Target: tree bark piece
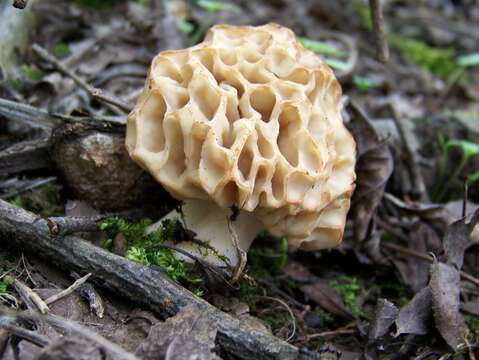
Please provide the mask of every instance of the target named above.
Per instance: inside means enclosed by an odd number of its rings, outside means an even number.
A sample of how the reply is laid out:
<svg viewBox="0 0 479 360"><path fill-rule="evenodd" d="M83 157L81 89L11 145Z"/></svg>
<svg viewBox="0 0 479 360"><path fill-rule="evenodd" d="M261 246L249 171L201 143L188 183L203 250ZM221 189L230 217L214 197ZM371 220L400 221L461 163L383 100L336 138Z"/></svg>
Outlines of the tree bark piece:
<svg viewBox="0 0 479 360"><path fill-rule="evenodd" d="M14 246L21 250L33 253L61 267L76 271L81 274L92 273L91 280L107 289L155 312L164 319L174 315L182 308L189 305L197 306L208 318L212 319L218 328L217 341L228 356L232 358L245 359L259 358L264 359L298 359L298 349L280 340L269 334L252 328L243 322L219 310L168 279L162 271L135 263L97 247L75 236L51 237L47 220L0 200L0 244Z"/></svg>

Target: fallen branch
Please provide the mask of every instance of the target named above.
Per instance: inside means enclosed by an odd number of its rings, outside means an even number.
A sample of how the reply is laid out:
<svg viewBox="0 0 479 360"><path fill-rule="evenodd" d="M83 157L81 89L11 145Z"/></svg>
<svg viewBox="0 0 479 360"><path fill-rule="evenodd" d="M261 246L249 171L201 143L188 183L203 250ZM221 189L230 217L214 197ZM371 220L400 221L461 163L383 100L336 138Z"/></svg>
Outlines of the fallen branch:
<svg viewBox="0 0 479 360"><path fill-rule="evenodd" d="M217 340L222 349L233 358L246 359L258 358L265 359L297 359L298 349L267 333L253 329L245 323L219 310L168 279L162 271L135 263L97 247L75 236L51 237L47 220L0 200L0 244L14 246L23 251L28 251L46 259L59 266L84 274L92 272L91 280L101 286L138 304L147 307L164 319L174 315L183 307L193 304L213 320L218 328Z"/></svg>

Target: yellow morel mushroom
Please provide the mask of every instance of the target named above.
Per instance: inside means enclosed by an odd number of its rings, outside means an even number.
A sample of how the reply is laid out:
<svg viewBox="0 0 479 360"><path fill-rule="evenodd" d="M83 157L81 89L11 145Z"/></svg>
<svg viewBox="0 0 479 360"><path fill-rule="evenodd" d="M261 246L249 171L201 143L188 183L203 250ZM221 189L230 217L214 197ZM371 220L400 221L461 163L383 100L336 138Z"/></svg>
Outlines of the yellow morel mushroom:
<svg viewBox="0 0 479 360"><path fill-rule="evenodd" d="M355 142L343 124L341 116L341 88L332 71L318 56L302 47L291 30L276 24L268 24L260 27L219 25L211 28L202 43L187 49L161 52L153 60L144 89L128 119L126 143L129 154L176 198L184 201L182 218L175 211L166 216L184 219L186 227L227 257L233 265L239 263L237 250L233 245L227 219L232 207L240 209L239 216L232 224L242 250L246 251L260 230L265 229L274 235L286 237L292 245L309 251L337 246L342 238L355 180ZM182 244L182 248L197 252L192 244ZM206 259L217 264L218 260L211 253Z"/></svg>

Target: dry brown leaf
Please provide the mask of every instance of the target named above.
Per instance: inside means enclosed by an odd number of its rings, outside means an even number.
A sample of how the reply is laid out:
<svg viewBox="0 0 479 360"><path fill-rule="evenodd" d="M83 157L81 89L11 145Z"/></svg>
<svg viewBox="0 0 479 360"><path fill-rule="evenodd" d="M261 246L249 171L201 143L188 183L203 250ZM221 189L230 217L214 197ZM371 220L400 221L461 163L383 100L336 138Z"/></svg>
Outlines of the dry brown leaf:
<svg viewBox="0 0 479 360"><path fill-rule="evenodd" d="M365 113L355 105L350 104L349 108L352 114L352 120L348 125L349 130L351 131L357 143L358 149L358 158L356 166L357 184L352 203L352 211L354 222L354 230L355 236L358 241L363 241L367 236L369 225L382 198L387 182L391 175L394 167L392 154L386 143L379 138L374 128L371 124Z"/></svg>
<svg viewBox="0 0 479 360"><path fill-rule="evenodd" d="M456 349L463 340L467 332L467 328L463 316L459 313L460 301L460 275L459 271L450 265L435 261L431 266L431 277L429 285L432 296L433 313L435 321L436 327L446 342L451 348Z"/></svg>
<svg viewBox="0 0 479 360"><path fill-rule="evenodd" d="M305 285L300 288L303 293L312 300L325 310L337 316L347 319L354 319L355 317L353 313L349 310L347 308L344 303L340 294L323 280L317 279L314 283L309 285Z"/></svg>
<svg viewBox="0 0 479 360"><path fill-rule="evenodd" d="M394 263L398 268L402 278L407 285L416 293L426 286L428 281L430 264L415 257L410 256L406 256L404 261L394 261ZM436 242L441 243L433 229L423 223L417 223L411 230L409 237L408 249L415 251L422 254L426 254L428 250L427 244Z"/></svg>
<svg viewBox="0 0 479 360"><path fill-rule="evenodd" d="M370 327L369 334L369 341L374 341L386 335L391 326L394 324L398 315L398 308L392 303L385 299L378 299L375 311L375 316L373 321Z"/></svg>
<svg viewBox="0 0 479 360"><path fill-rule="evenodd" d="M426 287L416 294L410 302L400 309L396 322L397 330L396 336L403 334L408 334L423 335L428 334L432 326L432 312L431 308L432 304L432 297L429 287Z"/></svg>
<svg viewBox="0 0 479 360"><path fill-rule="evenodd" d="M443 245L448 264L454 265L458 269L462 269L464 254L466 249L470 244L470 236L475 226L479 221L479 209L477 209L471 217L469 222L466 222L466 219L461 219L449 225L444 236Z"/></svg>
<svg viewBox="0 0 479 360"><path fill-rule="evenodd" d="M184 307L177 315L168 319L164 322L158 323L152 327L146 340L138 346L136 353L140 358L147 360L166 359L170 360L193 359L202 360L219 359L212 351L215 346L215 341L217 329L213 322L197 308L193 306Z"/></svg>

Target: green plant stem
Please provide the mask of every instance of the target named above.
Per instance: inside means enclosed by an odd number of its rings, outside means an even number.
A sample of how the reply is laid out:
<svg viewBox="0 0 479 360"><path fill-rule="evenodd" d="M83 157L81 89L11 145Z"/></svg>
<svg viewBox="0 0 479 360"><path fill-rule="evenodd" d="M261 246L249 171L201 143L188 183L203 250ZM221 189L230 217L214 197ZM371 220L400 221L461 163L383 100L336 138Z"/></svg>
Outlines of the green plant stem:
<svg viewBox="0 0 479 360"><path fill-rule="evenodd" d="M436 201L439 202L441 201L446 193L446 191L450 188L452 184L456 179L462 171L467 162L468 159L464 156L463 155L460 164L458 165L453 173L448 179L445 184L440 190L437 196Z"/></svg>

